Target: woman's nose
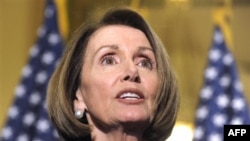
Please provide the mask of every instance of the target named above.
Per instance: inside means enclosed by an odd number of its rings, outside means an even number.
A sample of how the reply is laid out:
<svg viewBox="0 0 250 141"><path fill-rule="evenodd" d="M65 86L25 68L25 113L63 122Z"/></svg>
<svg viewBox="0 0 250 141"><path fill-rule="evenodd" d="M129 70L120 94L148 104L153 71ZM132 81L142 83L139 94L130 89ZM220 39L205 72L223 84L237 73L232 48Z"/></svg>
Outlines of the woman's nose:
<svg viewBox="0 0 250 141"><path fill-rule="evenodd" d="M128 81L132 82L141 83L141 79L139 74L137 66L133 63L127 63L124 67L124 74L122 78L123 81Z"/></svg>

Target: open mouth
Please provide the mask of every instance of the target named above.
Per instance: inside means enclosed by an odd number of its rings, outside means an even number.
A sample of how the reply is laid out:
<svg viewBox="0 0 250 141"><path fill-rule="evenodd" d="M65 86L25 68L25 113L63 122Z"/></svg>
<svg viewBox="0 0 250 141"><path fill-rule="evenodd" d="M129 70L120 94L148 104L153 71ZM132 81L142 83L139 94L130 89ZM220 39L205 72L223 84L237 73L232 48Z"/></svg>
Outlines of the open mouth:
<svg viewBox="0 0 250 141"><path fill-rule="evenodd" d="M141 98L139 94L134 93L130 92L126 92L126 93L121 94L119 98L123 99L132 100L137 100Z"/></svg>
<svg viewBox="0 0 250 141"><path fill-rule="evenodd" d="M140 90L136 89L127 89L120 91L116 97L118 100L119 98L119 101L127 103L127 102L130 103L134 103L143 102L144 100L144 96L142 92Z"/></svg>

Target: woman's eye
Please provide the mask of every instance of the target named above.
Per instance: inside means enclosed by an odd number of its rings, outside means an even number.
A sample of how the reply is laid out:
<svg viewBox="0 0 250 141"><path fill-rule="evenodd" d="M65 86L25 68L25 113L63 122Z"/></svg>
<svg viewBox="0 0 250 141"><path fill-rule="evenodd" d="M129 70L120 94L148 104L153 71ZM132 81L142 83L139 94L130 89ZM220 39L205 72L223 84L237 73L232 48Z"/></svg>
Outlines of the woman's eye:
<svg viewBox="0 0 250 141"><path fill-rule="evenodd" d="M113 65L117 63L114 57L112 56L107 56L103 58L101 62L103 65Z"/></svg>
<svg viewBox="0 0 250 141"><path fill-rule="evenodd" d="M144 68L152 69L153 67L153 66L152 62L148 59L142 59L144 60L140 61L138 65L141 67L146 67Z"/></svg>

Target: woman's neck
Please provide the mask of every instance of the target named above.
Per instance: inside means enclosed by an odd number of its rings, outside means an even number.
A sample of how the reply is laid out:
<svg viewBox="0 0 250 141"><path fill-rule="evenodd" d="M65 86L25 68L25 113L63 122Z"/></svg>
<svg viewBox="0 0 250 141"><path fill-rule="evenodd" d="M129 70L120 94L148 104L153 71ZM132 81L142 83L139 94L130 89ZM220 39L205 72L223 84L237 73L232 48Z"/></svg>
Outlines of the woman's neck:
<svg viewBox="0 0 250 141"><path fill-rule="evenodd" d="M122 126L123 127L119 127L113 128L107 131L104 131L97 128L96 127L92 128L91 135L92 141L142 141L142 133L143 129L139 129L133 128L126 129Z"/></svg>
<svg viewBox="0 0 250 141"><path fill-rule="evenodd" d="M91 140L94 141L142 141L142 139L143 133L146 127L144 126L146 125L145 122L127 122L125 123L115 122L112 124L107 125L100 122L94 122L90 119L92 118L88 118L89 123L91 130ZM97 119L96 121L98 121Z"/></svg>

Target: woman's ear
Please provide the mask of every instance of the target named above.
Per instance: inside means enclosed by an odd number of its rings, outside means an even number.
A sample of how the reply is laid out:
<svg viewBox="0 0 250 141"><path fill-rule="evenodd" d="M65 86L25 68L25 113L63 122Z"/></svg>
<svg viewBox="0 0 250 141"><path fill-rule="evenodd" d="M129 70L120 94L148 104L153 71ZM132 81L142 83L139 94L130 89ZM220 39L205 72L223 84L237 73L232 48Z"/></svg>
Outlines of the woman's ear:
<svg viewBox="0 0 250 141"><path fill-rule="evenodd" d="M80 88L78 88L75 94L76 96L76 98L73 103L74 105L74 111L79 111L79 110L83 112L86 110L84 109L88 109L87 108L84 101L83 94Z"/></svg>

